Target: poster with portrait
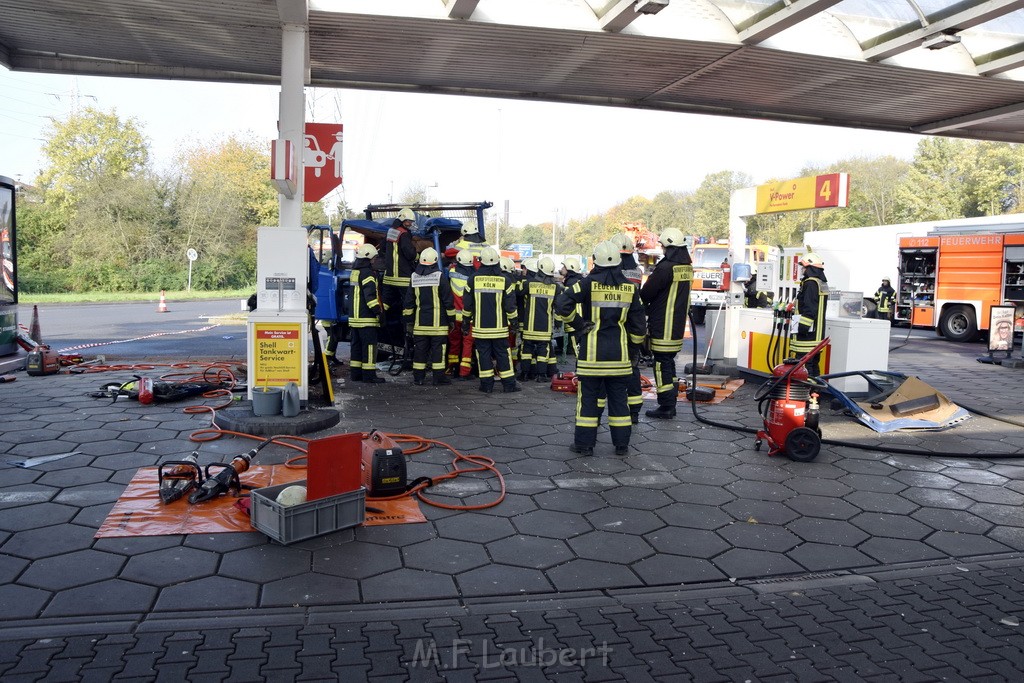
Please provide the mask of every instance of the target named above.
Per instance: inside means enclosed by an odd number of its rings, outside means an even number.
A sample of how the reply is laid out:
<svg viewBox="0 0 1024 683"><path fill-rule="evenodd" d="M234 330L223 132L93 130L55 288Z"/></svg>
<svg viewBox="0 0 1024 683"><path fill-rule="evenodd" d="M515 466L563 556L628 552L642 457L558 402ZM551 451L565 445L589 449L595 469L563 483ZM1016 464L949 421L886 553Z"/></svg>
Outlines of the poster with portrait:
<svg viewBox="0 0 1024 683"><path fill-rule="evenodd" d="M990 327L988 347L989 351L1003 351L1010 352L1013 348L1014 316L1015 306L992 306L990 312Z"/></svg>

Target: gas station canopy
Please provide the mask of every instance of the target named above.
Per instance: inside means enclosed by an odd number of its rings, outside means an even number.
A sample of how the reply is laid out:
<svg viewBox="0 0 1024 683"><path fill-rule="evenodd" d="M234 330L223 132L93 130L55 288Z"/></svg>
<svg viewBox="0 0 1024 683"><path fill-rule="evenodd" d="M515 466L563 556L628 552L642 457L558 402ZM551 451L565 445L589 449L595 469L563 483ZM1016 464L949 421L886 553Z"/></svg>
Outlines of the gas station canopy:
<svg viewBox="0 0 1024 683"><path fill-rule="evenodd" d="M636 0L175 0L7 0L0 7L0 62L12 70L76 74L277 84L281 81L282 23L308 28L308 84L312 86L459 94L606 105L1017 142L1024 141L1024 0Z"/></svg>

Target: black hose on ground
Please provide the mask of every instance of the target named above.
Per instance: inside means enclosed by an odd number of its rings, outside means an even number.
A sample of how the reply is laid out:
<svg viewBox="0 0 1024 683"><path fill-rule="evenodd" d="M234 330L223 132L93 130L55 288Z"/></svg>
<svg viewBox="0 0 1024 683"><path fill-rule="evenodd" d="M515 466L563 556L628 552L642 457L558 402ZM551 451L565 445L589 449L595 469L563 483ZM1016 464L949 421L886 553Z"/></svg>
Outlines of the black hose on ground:
<svg viewBox="0 0 1024 683"><path fill-rule="evenodd" d="M891 446L876 446L832 439L821 439L822 445L830 445L884 453L933 457L989 459L1017 459L1024 458L1024 453L1020 452L1012 453L968 453L925 451L924 450ZM691 409L696 420L707 425L744 433L755 434L760 430L739 425L720 422L702 417L697 410L697 401L691 400ZM1012 425L1024 428L1024 424L1006 419L992 416L981 411L962 406L971 412ZM694 337L692 372L692 386L696 387L697 344ZM691 329L695 329L692 314L688 313Z"/></svg>

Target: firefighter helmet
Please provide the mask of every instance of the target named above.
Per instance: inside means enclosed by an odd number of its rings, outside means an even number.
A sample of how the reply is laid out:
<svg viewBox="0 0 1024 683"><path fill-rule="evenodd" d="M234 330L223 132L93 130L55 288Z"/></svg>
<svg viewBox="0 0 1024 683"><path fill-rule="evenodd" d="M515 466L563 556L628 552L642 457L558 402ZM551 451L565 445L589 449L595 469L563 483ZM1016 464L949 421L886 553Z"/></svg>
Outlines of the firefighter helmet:
<svg viewBox="0 0 1024 683"><path fill-rule="evenodd" d="M468 249L460 249L456 255L456 260L458 264L465 266L471 266L473 263L473 256L472 252Z"/></svg>
<svg viewBox="0 0 1024 683"><path fill-rule="evenodd" d="M461 227L460 232L462 236L466 236L476 234L478 234L479 230L475 224L472 225L466 224Z"/></svg>
<svg viewBox="0 0 1024 683"><path fill-rule="evenodd" d="M498 251L495 248L488 246L481 251L480 257L481 263L485 266L491 266L499 264L500 260L500 256Z"/></svg>
<svg viewBox="0 0 1024 683"><path fill-rule="evenodd" d="M553 276L555 271L555 265L553 260L549 257L545 256L538 261L537 268L544 276Z"/></svg>
<svg viewBox="0 0 1024 683"><path fill-rule="evenodd" d="M568 257L564 259L563 264L567 271L576 273L580 273L582 270L582 265L579 259L575 257Z"/></svg>
<svg viewBox="0 0 1024 683"><path fill-rule="evenodd" d="M676 247L686 246L686 239L681 230L674 228L668 228L660 236L659 241L665 246L678 246Z"/></svg>
<svg viewBox="0 0 1024 683"><path fill-rule="evenodd" d="M500 268L503 272L511 274L515 272L516 267L514 262L511 258L505 257L501 257L499 261Z"/></svg>
<svg viewBox="0 0 1024 683"><path fill-rule="evenodd" d="M529 272L536 273L538 269L538 263L539 259L534 257L530 257L532 258L527 258L522 261L522 266Z"/></svg>
<svg viewBox="0 0 1024 683"><path fill-rule="evenodd" d="M633 253L635 250L635 241L631 236L625 233L621 233L617 238L619 245L619 249L621 253Z"/></svg>
<svg viewBox="0 0 1024 683"><path fill-rule="evenodd" d="M606 241L598 244L594 250L594 264L598 267L617 267L621 265L621 255L618 243L613 241Z"/></svg>
<svg viewBox="0 0 1024 683"><path fill-rule="evenodd" d="M378 254L378 250L371 244L362 244L356 251L356 258L374 259Z"/></svg>
<svg viewBox="0 0 1024 683"><path fill-rule="evenodd" d="M800 266L805 266L822 267L824 264L822 259L817 254L811 253L805 253L798 262Z"/></svg>
<svg viewBox="0 0 1024 683"><path fill-rule="evenodd" d="M427 247L419 254L419 263L422 265L436 265L438 258L438 253L433 247Z"/></svg>
<svg viewBox="0 0 1024 683"><path fill-rule="evenodd" d="M398 215L398 219L402 221L415 221L415 213L409 208L403 208Z"/></svg>

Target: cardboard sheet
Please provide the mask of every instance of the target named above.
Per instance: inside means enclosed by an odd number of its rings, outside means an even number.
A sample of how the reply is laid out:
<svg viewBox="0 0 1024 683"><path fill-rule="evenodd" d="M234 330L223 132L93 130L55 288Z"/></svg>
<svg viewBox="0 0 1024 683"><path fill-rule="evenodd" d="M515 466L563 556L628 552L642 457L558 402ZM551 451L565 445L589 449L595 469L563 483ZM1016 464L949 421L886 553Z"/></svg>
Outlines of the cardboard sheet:
<svg viewBox="0 0 1024 683"><path fill-rule="evenodd" d="M234 505L239 499L230 494L198 505L190 505L184 497L167 506L159 500L157 467L146 467L138 470L96 534L96 538L185 534L199 534L254 531L247 514ZM394 501L367 500L367 506L383 511L380 513L367 513L364 526L426 522L417 500L405 498ZM296 481L306 477L306 470L290 468L281 465L253 466L241 476L243 483L258 488Z"/></svg>
<svg viewBox="0 0 1024 683"><path fill-rule="evenodd" d="M856 417L874 430L882 433L904 429L939 429L948 427L969 417L969 413L951 401L942 393L915 377L909 377L889 396L879 403L856 402ZM909 400L921 398L927 396L937 396L939 407L908 416L898 416L893 414L890 406ZM872 405L880 406L875 409Z"/></svg>

